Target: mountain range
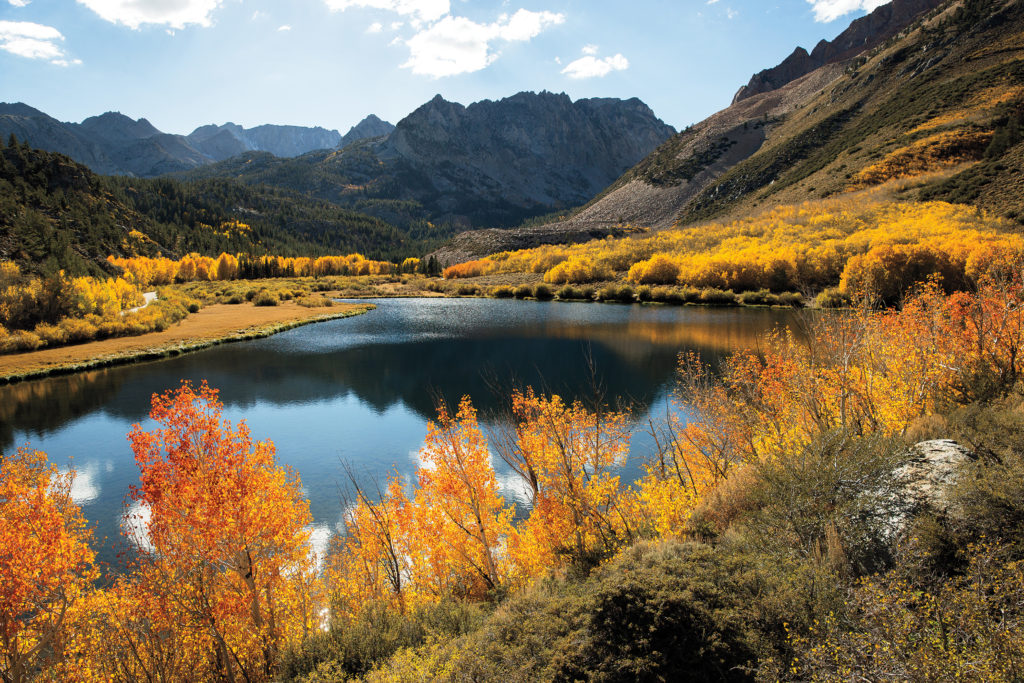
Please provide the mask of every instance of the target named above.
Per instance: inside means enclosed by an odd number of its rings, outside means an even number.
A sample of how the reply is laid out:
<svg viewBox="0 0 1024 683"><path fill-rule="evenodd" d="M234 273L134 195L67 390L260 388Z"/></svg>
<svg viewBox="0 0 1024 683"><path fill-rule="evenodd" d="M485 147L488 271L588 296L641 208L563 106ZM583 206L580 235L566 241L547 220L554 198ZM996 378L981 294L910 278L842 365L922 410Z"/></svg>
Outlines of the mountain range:
<svg viewBox="0 0 1024 683"><path fill-rule="evenodd" d="M263 184L302 192L404 226L423 221L463 227L514 226L529 218L582 205L675 133L638 99L582 99L574 101L564 94L523 92L497 101L486 100L465 106L444 100L440 94L405 117L388 134L363 140L338 150L320 150L290 160L253 152L179 175L189 179L227 177L251 184Z"/></svg>
<svg viewBox="0 0 1024 683"><path fill-rule="evenodd" d="M145 118L134 120L118 112L109 112L86 119L80 123L64 123L23 103L0 103L0 136L6 139L12 134L36 148L63 154L101 174L149 177L192 169L252 151L266 152L281 157L294 157L317 149L331 149L379 135L393 126L372 115L355 126L343 137L338 131L315 127L263 125L248 129L232 123L201 126L187 136L162 133Z"/></svg>
<svg viewBox="0 0 1024 683"><path fill-rule="evenodd" d="M739 92L733 104L672 137L581 208L554 222L525 229L464 232L437 255L446 264L499 251L561 241L578 241L587 235L613 232L624 224L659 229L757 212L765 207L822 198L904 177L917 178L900 192L903 199L935 199L974 204L1024 223L1024 39L1024 3L1017 0L896 0L854 23L834 41L816 47L811 60L789 58L782 64L758 73Z"/></svg>

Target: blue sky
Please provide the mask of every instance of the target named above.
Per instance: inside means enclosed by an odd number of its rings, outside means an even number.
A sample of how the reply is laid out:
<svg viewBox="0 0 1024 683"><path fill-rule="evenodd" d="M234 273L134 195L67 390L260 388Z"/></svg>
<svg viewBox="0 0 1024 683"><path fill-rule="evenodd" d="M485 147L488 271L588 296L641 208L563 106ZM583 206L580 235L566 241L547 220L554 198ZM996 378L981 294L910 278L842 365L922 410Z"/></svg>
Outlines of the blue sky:
<svg viewBox="0 0 1024 683"><path fill-rule="evenodd" d="M566 92L572 97L640 97L667 123L681 129L728 105L735 91L756 71L778 63L799 44L809 49L821 38L833 39L852 20L885 0L322 0L0 0L0 101L22 101L68 122L114 109L135 118L145 117L164 132L187 133L202 124L231 121L249 127L263 123L318 125L345 131L369 112L395 122L437 94L465 104L482 99L498 99L524 90Z"/></svg>

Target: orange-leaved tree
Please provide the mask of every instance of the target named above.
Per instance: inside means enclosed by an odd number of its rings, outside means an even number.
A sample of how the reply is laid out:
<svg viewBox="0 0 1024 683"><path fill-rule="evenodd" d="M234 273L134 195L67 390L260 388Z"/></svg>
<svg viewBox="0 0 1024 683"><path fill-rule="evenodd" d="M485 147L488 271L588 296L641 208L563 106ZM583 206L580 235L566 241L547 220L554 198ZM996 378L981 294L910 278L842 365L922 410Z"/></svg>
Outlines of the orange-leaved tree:
<svg viewBox="0 0 1024 683"><path fill-rule="evenodd" d="M277 464L272 442L254 442L244 421L235 425L223 418L217 392L203 383L198 389L186 382L177 390L153 397L151 416L160 426L150 432L135 424L129 437L141 474L141 483L131 491L134 502L149 513L140 522L151 551L141 553L140 565L129 580L140 595L165 603L164 612L174 616L178 640L186 649L187 668L197 680L257 681L273 679L280 652L287 644L300 641L315 626L316 608L309 598L310 556L307 549L311 516L296 474Z"/></svg>
<svg viewBox="0 0 1024 683"><path fill-rule="evenodd" d="M614 469L625 462L629 451L629 417L624 413L600 410L589 410L578 401L567 405L559 396L541 397L529 390L512 394L512 406L515 423L514 433L497 445L499 454L524 481L532 497L532 512L511 539L510 554L520 577L529 579L573 561L586 562L607 555L636 537L638 529L631 497L622 488Z"/></svg>
<svg viewBox="0 0 1024 683"><path fill-rule="evenodd" d="M10 455L0 457L0 679L6 683L22 683L48 667L66 632L66 616L97 576L93 551L89 548L90 533L78 507L72 502L70 493L74 472L59 474L56 468L48 463L44 453L23 448Z"/></svg>
<svg viewBox="0 0 1024 683"><path fill-rule="evenodd" d="M425 588L441 596L445 594L463 594L469 597L482 598L507 582L507 564L501 550L511 530L512 510L506 507L498 487L486 440L478 424L476 412L467 396L460 403L457 413L453 418L443 404L439 409L438 421L429 423L427 438L419 456L425 462L418 475L418 485L411 510L416 528L424 542L421 547L429 551L418 558L423 564L428 584Z"/></svg>

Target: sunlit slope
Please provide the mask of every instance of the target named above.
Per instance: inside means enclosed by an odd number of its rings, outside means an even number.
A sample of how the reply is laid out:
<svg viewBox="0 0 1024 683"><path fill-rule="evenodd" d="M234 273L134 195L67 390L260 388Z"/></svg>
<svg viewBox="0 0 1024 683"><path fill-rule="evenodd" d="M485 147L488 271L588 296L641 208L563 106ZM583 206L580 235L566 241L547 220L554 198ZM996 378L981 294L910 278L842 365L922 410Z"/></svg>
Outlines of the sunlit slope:
<svg viewBox="0 0 1024 683"><path fill-rule="evenodd" d="M827 65L778 89L744 99L673 137L577 213L548 228L542 241L556 242L559 231L571 234L628 224L657 230L729 216L742 216L769 206L815 200L880 184L892 179L926 176L919 185L904 188L898 199L937 199L980 206L1014 220L1024 215L1024 134L1024 9L1020 0L961 0L946 2L879 47L843 62ZM481 240L466 232L438 254L442 261L456 262L494 252L495 239Z"/></svg>
<svg viewBox="0 0 1024 683"><path fill-rule="evenodd" d="M761 290L817 292L837 285L851 295L869 285L874 293L893 301L914 283L934 276L949 290L958 289L1017 264L1024 254L1024 240L1016 223L981 209L937 201L925 202L895 201L893 196L907 192L908 181L891 181L883 186L822 199L764 209L742 218L572 245L553 245L496 254L446 270L446 277L468 277L499 272L542 272L546 281L555 284L625 279L635 284L731 289L737 292Z"/></svg>

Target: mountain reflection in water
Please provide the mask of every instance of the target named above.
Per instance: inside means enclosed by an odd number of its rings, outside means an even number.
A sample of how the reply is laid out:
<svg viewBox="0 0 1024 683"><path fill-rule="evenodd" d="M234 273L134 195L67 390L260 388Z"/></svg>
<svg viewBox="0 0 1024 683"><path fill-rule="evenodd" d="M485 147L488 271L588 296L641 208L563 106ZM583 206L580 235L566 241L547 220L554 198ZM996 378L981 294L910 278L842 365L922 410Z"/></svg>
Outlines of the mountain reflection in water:
<svg viewBox="0 0 1024 683"><path fill-rule="evenodd" d="M101 537L116 538L124 497L138 475L125 435L136 421L146 426L151 394L179 386L181 379L204 380L220 390L227 418L247 420L255 438L274 440L280 460L298 470L318 524L334 526L340 517L339 488L343 484L342 459L369 478L414 473L417 453L439 397L451 403L468 394L484 416L502 404L494 389L530 385L573 399L592 395L595 375L606 397L628 399L638 420L665 411L680 351L693 351L715 365L732 350L754 347L766 332L792 319L786 310L674 308L575 303L547 303L476 299L402 299L376 301L378 309L362 316L306 326L265 339L226 345L175 358L0 387L0 450L7 452L23 444L46 451L56 464L82 471L80 504ZM637 434L633 451L645 450L644 435Z"/></svg>

